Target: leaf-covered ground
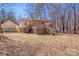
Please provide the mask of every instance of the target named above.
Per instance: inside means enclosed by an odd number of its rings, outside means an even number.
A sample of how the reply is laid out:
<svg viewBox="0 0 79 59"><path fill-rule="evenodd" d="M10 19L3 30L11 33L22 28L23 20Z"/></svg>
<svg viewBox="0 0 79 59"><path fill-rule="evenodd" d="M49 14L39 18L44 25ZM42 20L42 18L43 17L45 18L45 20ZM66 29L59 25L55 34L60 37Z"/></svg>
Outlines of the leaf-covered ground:
<svg viewBox="0 0 79 59"><path fill-rule="evenodd" d="M36 55L40 56L40 55L44 56L42 55L46 56L50 56L53 55L51 56L57 55L55 56L61 55L59 56L64 55L69 55L67 56L74 55L79 55L79 35L75 34L60 34L52 36L50 35L40 35L32 34L18 33L5 33L2 37L0 34L0 55L7 55L12 56L10 55L17 56L23 56L21 55L28 56L26 55L33 56L38 56Z"/></svg>

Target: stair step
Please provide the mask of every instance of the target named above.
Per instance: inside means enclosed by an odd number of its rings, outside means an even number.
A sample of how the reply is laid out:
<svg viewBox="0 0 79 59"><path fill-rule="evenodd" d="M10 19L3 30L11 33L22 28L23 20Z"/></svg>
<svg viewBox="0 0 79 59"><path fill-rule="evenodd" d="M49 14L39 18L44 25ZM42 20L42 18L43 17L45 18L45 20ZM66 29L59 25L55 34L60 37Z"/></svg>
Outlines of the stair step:
<svg viewBox="0 0 79 59"><path fill-rule="evenodd" d="M55 34L56 33L54 29L54 28L49 25L45 25L47 26L47 30L48 28L51 32L51 34Z"/></svg>

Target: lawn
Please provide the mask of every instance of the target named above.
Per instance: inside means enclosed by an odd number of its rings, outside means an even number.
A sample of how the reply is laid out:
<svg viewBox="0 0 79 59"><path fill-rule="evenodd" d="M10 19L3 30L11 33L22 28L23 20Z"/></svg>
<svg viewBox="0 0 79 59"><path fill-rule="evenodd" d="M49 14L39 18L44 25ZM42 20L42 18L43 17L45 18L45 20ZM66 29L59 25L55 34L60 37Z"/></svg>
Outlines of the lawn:
<svg viewBox="0 0 79 59"><path fill-rule="evenodd" d="M25 41L29 41L40 40L45 40L53 38L53 36L51 35L40 35L27 33L4 33L5 36L12 39Z"/></svg>
<svg viewBox="0 0 79 59"><path fill-rule="evenodd" d="M0 50L0 52L0 53L4 53L1 55L46 55L44 56L48 55L46 56L50 55L49 56L53 55L51 56L58 55L66 55L64 56L69 55L67 56L72 55L79 55L79 35L77 34L65 34L61 33L63 34L51 35L39 35L35 34L21 33L4 33L4 36L8 38L6 39L5 37L4 41L0 41L1 47L0 45L0 49L2 48L2 50Z"/></svg>
<svg viewBox="0 0 79 59"><path fill-rule="evenodd" d="M55 35L41 35L29 33L4 33L5 36L11 39L18 40L27 41L31 41L38 40L36 41L43 40L53 39L58 40L69 40L78 39L79 37L79 35L75 34L66 34L62 33Z"/></svg>

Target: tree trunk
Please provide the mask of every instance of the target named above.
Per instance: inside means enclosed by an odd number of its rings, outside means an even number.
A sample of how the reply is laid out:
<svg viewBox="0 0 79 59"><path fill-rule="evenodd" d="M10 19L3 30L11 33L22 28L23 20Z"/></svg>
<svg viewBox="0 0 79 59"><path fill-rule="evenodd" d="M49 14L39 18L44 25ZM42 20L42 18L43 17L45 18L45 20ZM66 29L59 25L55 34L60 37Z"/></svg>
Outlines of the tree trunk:
<svg viewBox="0 0 79 59"><path fill-rule="evenodd" d="M74 34L76 34L76 4L74 4Z"/></svg>

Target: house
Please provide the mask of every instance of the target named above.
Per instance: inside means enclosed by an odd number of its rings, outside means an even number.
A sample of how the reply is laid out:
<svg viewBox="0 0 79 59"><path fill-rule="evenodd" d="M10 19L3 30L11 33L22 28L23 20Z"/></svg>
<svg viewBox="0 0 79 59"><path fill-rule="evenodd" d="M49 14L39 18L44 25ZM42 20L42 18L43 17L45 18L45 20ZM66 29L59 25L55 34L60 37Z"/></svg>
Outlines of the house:
<svg viewBox="0 0 79 59"><path fill-rule="evenodd" d="M10 21L5 21L7 22L4 22L1 26L3 30L3 32L16 32L16 24L14 22Z"/></svg>
<svg viewBox="0 0 79 59"><path fill-rule="evenodd" d="M47 34L48 32L49 30L50 32L50 34L52 30L47 28L49 27L45 24L49 24L51 22L47 20L37 20L27 19L23 19L21 20L20 20L19 24L21 29L19 30L22 32L30 32L28 33L32 32L30 33L43 34Z"/></svg>
<svg viewBox="0 0 79 59"><path fill-rule="evenodd" d="M43 20L38 20L26 19L21 19L19 22L20 27L24 27L24 26L32 24L33 26L40 25L45 25L45 24L50 22L51 21Z"/></svg>

